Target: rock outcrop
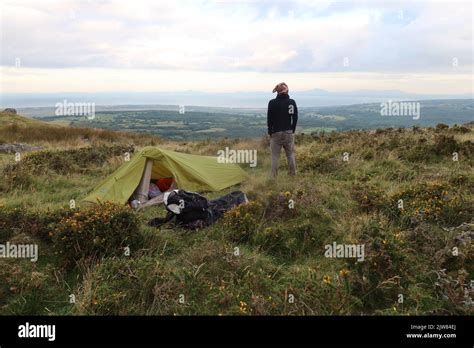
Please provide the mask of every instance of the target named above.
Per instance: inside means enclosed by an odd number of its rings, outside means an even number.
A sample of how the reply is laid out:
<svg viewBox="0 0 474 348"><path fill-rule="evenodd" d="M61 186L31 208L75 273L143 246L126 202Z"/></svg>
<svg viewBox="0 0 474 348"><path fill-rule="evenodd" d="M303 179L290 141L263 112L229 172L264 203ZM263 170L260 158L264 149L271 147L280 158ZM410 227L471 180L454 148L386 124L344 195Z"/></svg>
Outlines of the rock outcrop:
<svg viewBox="0 0 474 348"><path fill-rule="evenodd" d="M7 144L9 143L2 143L4 144L0 144L0 152L7 153L14 153L18 152L35 151L43 149L41 148L43 147L35 146L31 146L27 144L17 143Z"/></svg>
<svg viewBox="0 0 474 348"><path fill-rule="evenodd" d="M16 109L12 108L7 108L3 110L5 111L3 112L14 113L12 114L17 114L17 113Z"/></svg>

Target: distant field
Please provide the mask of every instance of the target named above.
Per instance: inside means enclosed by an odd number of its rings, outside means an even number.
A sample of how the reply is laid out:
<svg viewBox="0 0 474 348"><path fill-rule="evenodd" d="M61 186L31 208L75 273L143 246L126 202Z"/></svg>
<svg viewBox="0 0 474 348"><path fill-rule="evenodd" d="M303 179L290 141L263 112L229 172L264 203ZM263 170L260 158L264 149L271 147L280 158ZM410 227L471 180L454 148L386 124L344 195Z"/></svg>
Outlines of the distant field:
<svg viewBox="0 0 474 348"><path fill-rule="evenodd" d="M297 132L300 133L304 133L321 132L329 132L338 130L334 127L309 127L311 128L306 128L298 130Z"/></svg>
<svg viewBox="0 0 474 348"><path fill-rule="evenodd" d="M66 122L75 127L89 127L152 134L168 139L181 140L191 139L202 140L215 137L227 137L231 138L242 137L256 138L266 134L266 115L261 112L243 114L233 114L217 112L206 112L190 111L182 114L177 111L167 110L136 110L134 111L109 111L97 113L94 119L90 120L83 116L45 117L40 119L45 121L56 122L60 121Z"/></svg>
<svg viewBox="0 0 474 348"><path fill-rule="evenodd" d="M201 133L206 133L223 132L227 130L224 128L208 128L210 129L196 131L196 132Z"/></svg>
<svg viewBox="0 0 474 348"><path fill-rule="evenodd" d="M219 138L259 138L267 134L265 109L253 109L189 107L184 114L178 113L178 107L152 110L146 109L124 110L117 106L118 110L113 110L112 106L104 110L98 111L92 121L82 116L55 116L41 117L43 121L58 122L76 127L87 127L153 134L164 138L178 140L201 140ZM420 117L416 119L410 116L382 116L380 103L362 104L333 107L304 107L299 109L298 128L308 132L330 131L334 130L341 131L353 129L398 128L409 128L415 126L429 127L441 123L451 125L465 123L474 120L474 105L472 99L444 100L422 101L420 107ZM44 116L44 110L31 109L37 114Z"/></svg>
<svg viewBox="0 0 474 348"><path fill-rule="evenodd" d="M303 114L308 117L332 120L337 121L342 121L346 119L346 117L338 115L322 115L315 112L307 112Z"/></svg>

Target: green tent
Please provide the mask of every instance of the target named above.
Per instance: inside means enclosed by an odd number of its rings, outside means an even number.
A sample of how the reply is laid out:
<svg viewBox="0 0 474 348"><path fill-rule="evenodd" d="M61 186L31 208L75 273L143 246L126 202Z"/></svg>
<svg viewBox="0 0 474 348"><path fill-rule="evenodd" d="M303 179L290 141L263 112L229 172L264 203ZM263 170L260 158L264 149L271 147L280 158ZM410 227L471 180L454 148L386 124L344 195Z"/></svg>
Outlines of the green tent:
<svg viewBox="0 0 474 348"><path fill-rule="evenodd" d="M110 201L123 204L127 202L140 184L146 172L146 167L150 167L152 172L148 174L148 179L155 179L173 177L178 188L191 191L218 191L242 182L247 179L247 174L237 164L223 163L218 163L217 157L193 155L148 146L135 155L130 161L126 162L95 188L84 200L89 202Z"/></svg>

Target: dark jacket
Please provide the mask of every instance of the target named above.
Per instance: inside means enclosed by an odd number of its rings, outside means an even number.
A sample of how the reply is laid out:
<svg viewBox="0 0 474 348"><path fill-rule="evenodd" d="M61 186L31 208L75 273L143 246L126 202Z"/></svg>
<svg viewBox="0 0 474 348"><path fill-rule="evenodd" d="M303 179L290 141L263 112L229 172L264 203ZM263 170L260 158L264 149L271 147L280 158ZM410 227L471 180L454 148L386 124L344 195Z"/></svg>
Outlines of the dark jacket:
<svg viewBox="0 0 474 348"><path fill-rule="evenodd" d="M278 94L276 98L269 101L267 114L267 118L268 134L272 134L276 132L291 130L294 134L296 128L298 117L298 112L296 103L293 99L289 98L289 94Z"/></svg>

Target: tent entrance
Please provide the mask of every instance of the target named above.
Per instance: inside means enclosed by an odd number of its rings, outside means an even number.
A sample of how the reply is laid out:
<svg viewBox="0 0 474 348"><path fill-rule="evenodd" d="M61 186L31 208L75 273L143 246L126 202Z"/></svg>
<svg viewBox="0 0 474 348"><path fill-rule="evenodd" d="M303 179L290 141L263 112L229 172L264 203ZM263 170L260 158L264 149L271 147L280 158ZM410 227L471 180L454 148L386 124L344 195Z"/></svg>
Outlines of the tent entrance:
<svg viewBox="0 0 474 348"><path fill-rule="evenodd" d="M133 195L132 196L134 200L138 200L140 203L139 209L159 204L163 202L164 192L150 199L149 200L150 185L152 178L153 173L156 177L156 172L158 168L154 168L154 161L151 159L147 159L141 180ZM171 186L167 191L172 190L176 188L176 181L173 179Z"/></svg>

